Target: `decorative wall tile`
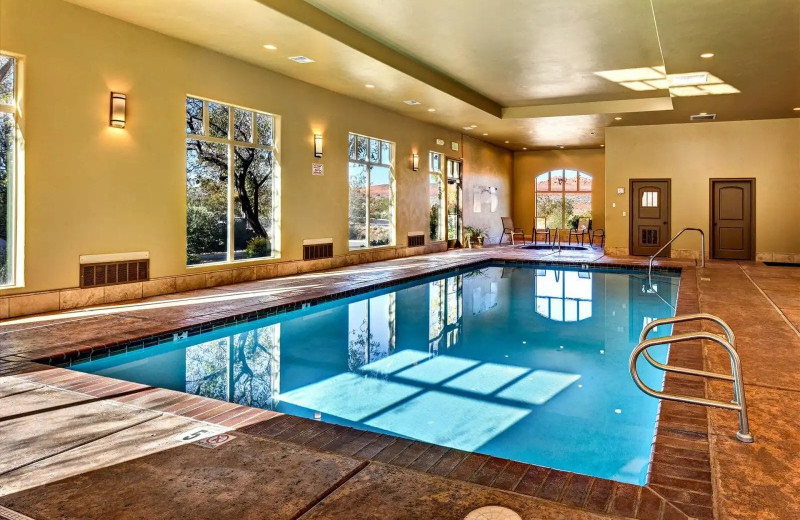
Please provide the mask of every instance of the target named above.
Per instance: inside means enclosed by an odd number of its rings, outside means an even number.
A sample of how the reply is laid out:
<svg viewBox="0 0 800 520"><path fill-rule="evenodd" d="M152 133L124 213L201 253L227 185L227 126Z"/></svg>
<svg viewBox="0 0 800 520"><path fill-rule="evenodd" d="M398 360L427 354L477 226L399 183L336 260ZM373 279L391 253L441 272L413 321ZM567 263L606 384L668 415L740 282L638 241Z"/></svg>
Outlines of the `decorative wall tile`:
<svg viewBox="0 0 800 520"><path fill-rule="evenodd" d="M233 283L233 274L231 270L222 270L218 271L214 271L206 273L206 287L213 287L223 285L227 285Z"/></svg>
<svg viewBox="0 0 800 520"><path fill-rule="evenodd" d="M105 303L105 292L103 287L95 287L97 288L74 289L63 290L59 292L60 308L62 310L72 309Z"/></svg>
<svg viewBox="0 0 800 520"><path fill-rule="evenodd" d="M173 293L177 291L177 277L169 277L165 278L160 278L146 281L142 283L142 296L146 298L147 297Z"/></svg>
<svg viewBox="0 0 800 520"><path fill-rule="evenodd" d="M56 311L59 309L60 301L58 291L53 292L29 294L9 297L8 301L9 309L8 316L12 317Z"/></svg>
<svg viewBox="0 0 800 520"><path fill-rule="evenodd" d="M142 298L142 282L136 282L127 284L113 285L104 287L104 302L109 303Z"/></svg>
<svg viewBox="0 0 800 520"><path fill-rule="evenodd" d="M176 292L182 292L206 288L206 273L200 273L200 274L181 276L176 277Z"/></svg>

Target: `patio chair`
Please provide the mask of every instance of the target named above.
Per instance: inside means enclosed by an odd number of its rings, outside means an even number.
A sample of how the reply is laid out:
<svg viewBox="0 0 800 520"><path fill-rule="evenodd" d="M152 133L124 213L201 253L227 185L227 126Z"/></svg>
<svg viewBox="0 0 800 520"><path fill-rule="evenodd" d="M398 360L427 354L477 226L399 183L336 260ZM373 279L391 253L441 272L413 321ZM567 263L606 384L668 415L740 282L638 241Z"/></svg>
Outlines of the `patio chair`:
<svg viewBox="0 0 800 520"><path fill-rule="evenodd" d="M532 237L533 239L533 243L536 244L539 237L543 237L545 243L550 244L551 235L550 228L546 224L546 219L542 218L535 218L534 220Z"/></svg>
<svg viewBox="0 0 800 520"><path fill-rule="evenodd" d="M590 247L594 248L595 239L599 237L600 239L600 246L601 250L604 246L605 238L605 231L606 230L602 229L589 230L589 237Z"/></svg>
<svg viewBox="0 0 800 520"><path fill-rule="evenodd" d="M586 218L579 218L578 224L576 229L570 229L569 234L568 240L568 244L571 245L572 238L575 237L577 244L579 239L581 247L584 243L584 237L587 237L591 226L590 219Z"/></svg>
<svg viewBox="0 0 800 520"><path fill-rule="evenodd" d="M522 229L518 227L514 227L512 217L501 217L501 220L503 228L503 232L500 239L499 244L502 244L502 241L505 235L509 235L512 245L514 245L514 237L518 236L522 237L523 244L525 244L524 233Z"/></svg>

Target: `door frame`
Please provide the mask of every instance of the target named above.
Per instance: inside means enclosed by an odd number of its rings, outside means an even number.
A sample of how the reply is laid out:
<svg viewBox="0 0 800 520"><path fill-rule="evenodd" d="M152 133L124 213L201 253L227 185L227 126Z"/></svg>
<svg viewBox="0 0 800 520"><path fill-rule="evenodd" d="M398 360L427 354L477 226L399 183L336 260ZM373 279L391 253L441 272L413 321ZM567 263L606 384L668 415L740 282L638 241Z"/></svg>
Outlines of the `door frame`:
<svg viewBox="0 0 800 520"><path fill-rule="evenodd" d="M749 182L751 187L750 198L751 213L750 214L750 235L751 239L749 260L754 261L756 252L756 188L756 178L732 177L734 178L715 178L709 178L709 227L710 235L708 255L709 259L714 259L715 234L713 225L715 212L714 199L714 182Z"/></svg>
<svg viewBox="0 0 800 520"><path fill-rule="evenodd" d="M667 182L670 196L669 203L669 211L667 229L667 242L672 239L671 230L671 213L672 209L671 200L672 191L671 186L671 178L630 178L628 190L629 194L628 226L629 236L629 255L633 256L634 236L633 229L634 223L633 219L634 213L634 205L635 201L634 197L633 186L633 182ZM671 244L661 253L668 258L671 256Z"/></svg>
<svg viewBox="0 0 800 520"><path fill-rule="evenodd" d="M445 187L445 240L447 243L448 230L448 216L447 212L448 200L446 185L448 184L447 167L449 161L460 163L460 182L458 192L460 196L459 205L459 227L454 248L462 248L463 244L462 240L464 223L463 218L464 209L463 205L464 163L463 157L453 157L443 153L445 161L442 174Z"/></svg>

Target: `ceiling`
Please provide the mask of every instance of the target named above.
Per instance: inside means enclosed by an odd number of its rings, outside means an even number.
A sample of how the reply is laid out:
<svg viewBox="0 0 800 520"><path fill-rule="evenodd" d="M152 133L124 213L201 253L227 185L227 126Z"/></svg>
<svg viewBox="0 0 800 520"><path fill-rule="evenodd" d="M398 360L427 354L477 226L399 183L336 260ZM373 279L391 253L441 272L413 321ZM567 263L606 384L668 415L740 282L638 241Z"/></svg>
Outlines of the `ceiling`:
<svg viewBox="0 0 800 520"><path fill-rule="evenodd" d="M513 150L599 147L604 141L605 128L611 126L683 123L699 112L717 114L717 121L798 117L800 104L800 3L796 0L694 0L688 9L685 0L505 0L501 3L485 0L195 0L67 0L73 3L422 120L445 126ZM720 95L670 96L670 90L633 83L649 90L633 90L595 73L643 68L655 75L707 72L740 92ZM286 58L301 55L313 58L315 63L298 64ZM690 87L671 92L696 92L707 87ZM703 52L716 53L710 60L699 57ZM413 107L402 102L411 99L421 102ZM277 50L265 50L264 44L276 45Z"/></svg>

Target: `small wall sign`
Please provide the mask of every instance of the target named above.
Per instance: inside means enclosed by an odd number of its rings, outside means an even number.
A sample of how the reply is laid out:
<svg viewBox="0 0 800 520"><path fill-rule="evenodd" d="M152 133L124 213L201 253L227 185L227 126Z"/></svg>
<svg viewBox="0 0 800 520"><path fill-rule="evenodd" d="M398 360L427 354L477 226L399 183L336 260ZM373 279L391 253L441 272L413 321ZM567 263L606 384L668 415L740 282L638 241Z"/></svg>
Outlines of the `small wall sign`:
<svg viewBox="0 0 800 520"><path fill-rule="evenodd" d="M457 142L451 142L451 149L454 151L458 151L459 147L459 143Z"/></svg>
<svg viewBox="0 0 800 520"><path fill-rule="evenodd" d="M436 144L440 146L444 146L445 142L443 139L436 139Z"/></svg>
<svg viewBox="0 0 800 520"><path fill-rule="evenodd" d="M312 163L312 175L319 176L323 176L324 174L324 165L321 163Z"/></svg>

